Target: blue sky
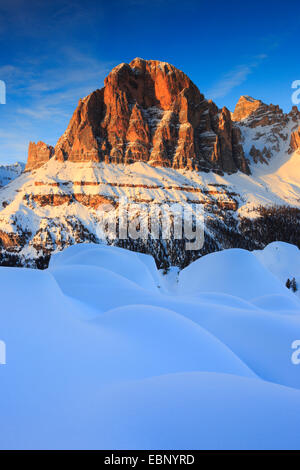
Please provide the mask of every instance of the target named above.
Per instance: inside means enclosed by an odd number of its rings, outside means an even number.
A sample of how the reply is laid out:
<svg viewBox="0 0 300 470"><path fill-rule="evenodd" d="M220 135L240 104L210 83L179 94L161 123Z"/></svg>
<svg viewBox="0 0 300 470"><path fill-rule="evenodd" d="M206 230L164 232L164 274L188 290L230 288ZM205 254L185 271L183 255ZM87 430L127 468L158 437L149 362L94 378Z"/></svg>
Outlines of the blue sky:
<svg viewBox="0 0 300 470"><path fill-rule="evenodd" d="M214 99L218 106L227 106L232 111L240 95L247 94L269 103L278 104L287 112L291 107L292 81L300 79L299 51L300 41L300 1L253 0L244 2L232 0L225 1L159 0L63 1L0 0L0 80L5 81L7 88L6 105L0 105L0 162L26 161L28 142L41 140L54 145L66 127L79 98L102 86L104 78L114 66L122 62L129 62L136 57L167 61L184 71L207 97Z"/></svg>

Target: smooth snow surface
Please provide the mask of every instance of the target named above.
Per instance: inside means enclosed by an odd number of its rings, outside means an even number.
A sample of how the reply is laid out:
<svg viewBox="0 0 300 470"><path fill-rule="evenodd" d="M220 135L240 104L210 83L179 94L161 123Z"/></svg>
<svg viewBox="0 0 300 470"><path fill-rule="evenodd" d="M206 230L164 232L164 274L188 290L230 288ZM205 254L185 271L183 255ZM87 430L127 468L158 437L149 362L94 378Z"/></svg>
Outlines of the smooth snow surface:
<svg viewBox="0 0 300 470"><path fill-rule="evenodd" d="M0 267L1 312L0 317L0 339L6 342L7 365L0 365L0 447L4 449L86 448L109 449L300 449L300 367L292 363L292 342L300 338L300 302L298 297L285 287L286 276L299 278L299 249L291 245L277 242L256 253L233 249L211 254L199 259L179 273L175 268L165 275L157 270L151 257L114 247L86 244L73 246L53 256L46 271Z"/></svg>

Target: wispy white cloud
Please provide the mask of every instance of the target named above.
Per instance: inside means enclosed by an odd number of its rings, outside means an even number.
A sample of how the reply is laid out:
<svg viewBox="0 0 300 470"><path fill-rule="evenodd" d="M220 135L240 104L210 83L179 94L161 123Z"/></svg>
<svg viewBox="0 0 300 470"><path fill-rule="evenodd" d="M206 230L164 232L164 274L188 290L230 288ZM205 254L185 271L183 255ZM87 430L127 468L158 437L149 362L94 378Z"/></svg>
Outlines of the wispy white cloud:
<svg viewBox="0 0 300 470"><path fill-rule="evenodd" d="M87 71L86 73L82 70L70 70L64 74L60 75L59 71L49 71L46 78L39 81L33 81L25 88L18 93L23 93L23 97L28 98L25 105L19 106L15 109L17 113L29 116L38 119L56 119L57 117L70 116L70 107L74 107L80 98L85 96L96 89L103 87L104 70L99 68L98 70L95 69L91 72Z"/></svg>
<svg viewBox="0 0 300 470"><path fill-rule="evenodd" d="M9 64L5 64L0 67L0 78L6 82L7 88L7 105L0 108L0 156L1 160L10 161L17 159L26 160L27 149L29 140L42 140L50 144L54 145L59 137L64 131L79 100L94 90L103 86L104 79L111 69L114 63L102 61L71 47L61 49L56 57L40 57Z"/></svg>
<svg viewBox="0 0 300 470"><path fill-rule="evenodd" d="M75 104L81 98L94 90L103 86L103 81L113 64L109 62L104 62L70 48L66 48L60 52L61 56L53 65L49 67L46 59L41 58L39 64L32 65L30 62L25 64L11 65L10 64L0 67L0 76L4 79L8 86L9 92L16 103L16 112L30 116L34 118L46 118L53 117L57 114L65 115L68 111L68 107Z"/></svg>
<svg viewBox="0 0 300 470"><path fill-rule="evenodd" d="M245 82L250 74L254 73L255 69L267 58L267 54L261 54L256 56L247 64L242 64L237 66L226 74L210 89L206 93L207 97L214 100L225 96L229 94L234 88Z"/></svg>

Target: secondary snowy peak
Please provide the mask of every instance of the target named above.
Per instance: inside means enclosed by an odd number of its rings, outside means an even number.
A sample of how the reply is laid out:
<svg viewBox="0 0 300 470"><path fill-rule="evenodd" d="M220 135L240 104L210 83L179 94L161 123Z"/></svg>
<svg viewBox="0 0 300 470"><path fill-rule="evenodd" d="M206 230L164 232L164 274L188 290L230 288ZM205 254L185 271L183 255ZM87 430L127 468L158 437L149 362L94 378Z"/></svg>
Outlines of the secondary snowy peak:
<svg viewBox="0 0 300 470"><path fill-rule="evenodd" d="M241 121L247 118L259 108L263 104L261 100L257 100L249 96L241 96L237 104L236 105L234 112L232 115L232 120L235 121Z"/></svg>
<svg viewBox="0 0 300 470"><path fill-rule="evenodd" d="M58 160L76 162L88 161L123 164L128 164L140 161L156 166L169 167L177 169L195 169L201 171L211 171L233 173L239 170L249 174L249 170L240 141L240 131L232 122L230 113L225 107L220 111L214 103L207 101L190 79L181 71L166 62L136 58L129 64L123 63L114 68L106 78L102 89L95 91L80 101L66 131L59 140L54 150L44 144L31 145L29 149L29 161L26 169L37 168L53 157Z"/></svg>
<svg viewBox="0 0 300 470"><path fill-rule="evenodd" d="M0 165L0 188L6 185L12 181L19 176L23 171L25 166L23 162L17 162L13 164L4 165Z"/></svg>
<svg viewBox="0 0 300 470"><path fill-rule="evenodd" d="M295 105L289 113L284 113L278 105L266 104L261 101L248 96L241 96L232 115L232 119L241 132L243 149L246 157L250 163L260 163L269 165L270 161L278 160L276 167L285 162L287 156L300 148L300 112Z"/></svg>
<svg viewBox="0 0 300 470"><path fill-rule="evenodd" d="M300 113L297 107L295 105L289 114L285 114L279 106L271 104L270 105L266 104L261 101L248 96L241 96L232 115L232 120L236 122L240 122L250 127L254 128L260 126L276 125L277 124L282 125L287 124L290 119L297 123L300 118Z"/></svg>

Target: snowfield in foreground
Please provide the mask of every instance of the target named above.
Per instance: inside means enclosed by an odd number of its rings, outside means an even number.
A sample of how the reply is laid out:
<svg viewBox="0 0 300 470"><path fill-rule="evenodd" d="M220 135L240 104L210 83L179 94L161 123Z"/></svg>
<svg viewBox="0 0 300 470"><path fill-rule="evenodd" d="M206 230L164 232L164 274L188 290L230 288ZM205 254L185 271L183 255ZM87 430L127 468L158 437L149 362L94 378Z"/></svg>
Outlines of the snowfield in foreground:
<svg viewBox="0 0 300 470"><path fill-rule="evenodd" d="M276 242L257 253L234 249L211 254L199 259L179 273L172 268L167 276L157 271L152 257L113 247L86 244L73 246L53 256L48 270L42 271L19 268L0 268L1 311L0 316L0 339L6 343L7 365L0 365L0 447L6 449L14 448L193 449L300 449L300 366L292 363L292 343L300 337L300 298L285 287L286 278L294 278L300 284L300 251L292 245Z"/></svg>

